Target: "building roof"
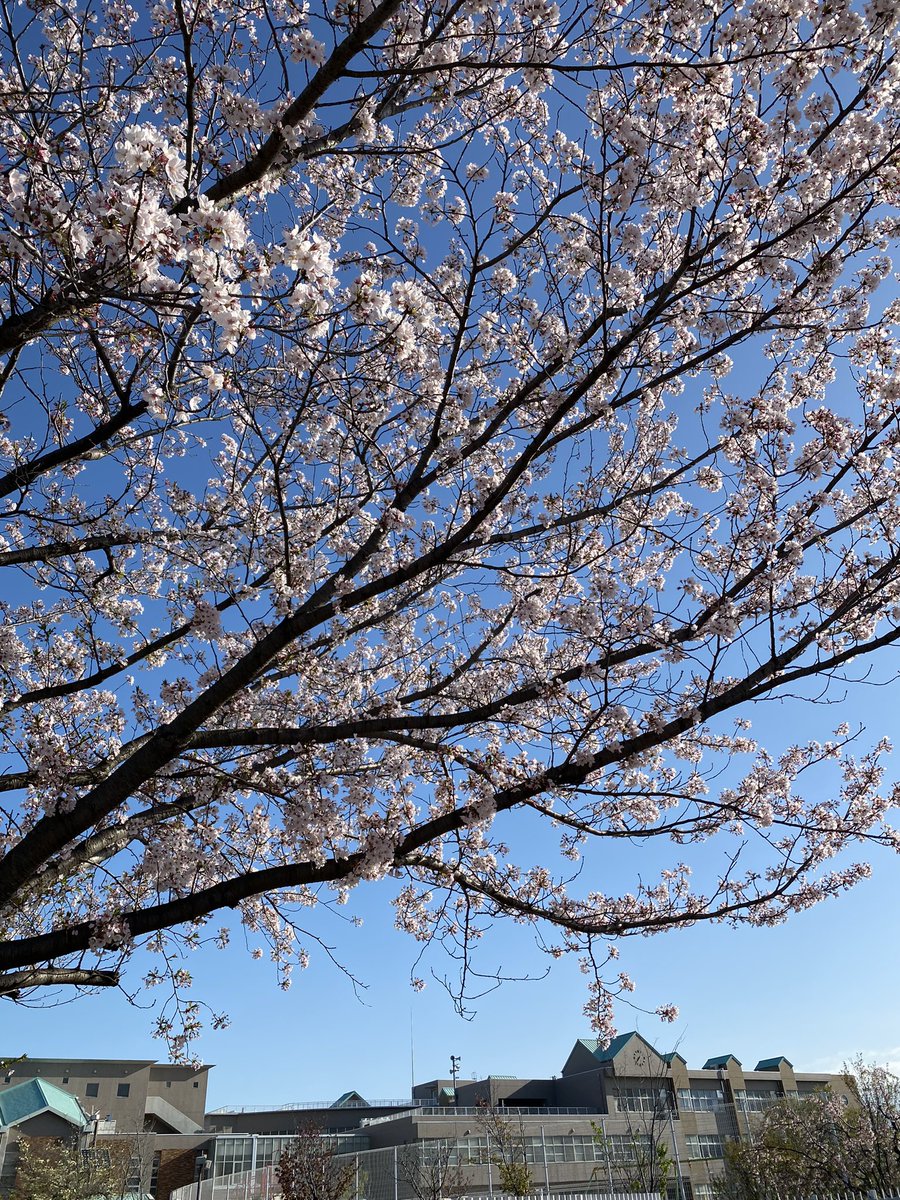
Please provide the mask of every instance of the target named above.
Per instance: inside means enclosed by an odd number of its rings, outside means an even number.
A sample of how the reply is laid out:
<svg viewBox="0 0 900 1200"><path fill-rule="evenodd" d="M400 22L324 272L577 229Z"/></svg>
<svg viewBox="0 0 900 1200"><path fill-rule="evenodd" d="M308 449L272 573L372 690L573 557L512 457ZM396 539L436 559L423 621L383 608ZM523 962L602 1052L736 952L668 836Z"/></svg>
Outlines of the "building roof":
<svg viewBox="0 0 900 1200"><path fill-rule="evenodd" d="M671 1051L660 1055L667 1064L671 1065L676 1058L686 1065L686 1059L677 1051Z"/></svg>
<svg viewBox="0 0 900 1200"><path fill-rule="evenodd" d="M714 1069L726 1066L729 1061L734 1061L738 1066L742 1066L740 1062L733 1054L726 1054L707 1059L704 1065L703 1069Z"/></svg>
<svg viewBox="0 0 900 1200"><path fill-rule="evenodd" d="M676 1057L686 1062L676 1050L662 1056L638 1031L629 1031L614 1038L606 1045L597 1039L585 1038L579 1038L576 1044L585 1047L599 1063L612 1062L615 1058L635 1037L649 1050L669 1063Z"/></svg>
<svg viewBox="0 0 900 1200"><path fill-rule="evenodd" d="M584 1038L578 1039L579 1043L589 1050L598 1062L610 1062L633 1037L640 1036L634 1030L613 1038L606 1046L597 1039L588 1039Z"/></svg>
<svg viewBox="0 0 900 1200"><path fill-rule="evenodd" d="M88 1123L88 1118L75 1096L61 1088L40 1078L32 1078L0 1092L0 1128L16 1125L42 1112L50 1111L80 1129Z"/></svg>
<svg viewBox="0 0 900 1200"><path fill-rule="evenodd" d="M39 1058L34 1058L27 1056L18 1059L14 1056L8 1056L6 1061L10 1061L18 1070L20 1066L24 1068L39 1063L70 1063L83 1066L98 1065L121 1065L142 1066L161 1065L166 1066L171 1064L159 1064L158 1060L128 1059L75 1058L58 1056Z"/></svg>
<svg viewBox="0 0 900 1200"><path fill-rule="evenodd" d="M355 1089L342 1094L333 1104L333 1108L360 1107L369 1107L368 1103Z"/></svg>
<svg viewBox="0 0 900 1200"><path fill-rule="evenodd" d="M602 1050L598 1047L593 1053L598 1062L605 1062L612 1061L621 1050L635 1037L640 1036L634 1031L622 1034L611 1040L609 1044Z"/></svg>
<svg viewBox="0 0 900 1200"><path fill-rule="evenodd" d="M784 1063L789 1067L793 1067L793 1065L784 1055L761 1060L757 1064L755 1070L760 1071L778 1070L781 1064Z"/></svg>

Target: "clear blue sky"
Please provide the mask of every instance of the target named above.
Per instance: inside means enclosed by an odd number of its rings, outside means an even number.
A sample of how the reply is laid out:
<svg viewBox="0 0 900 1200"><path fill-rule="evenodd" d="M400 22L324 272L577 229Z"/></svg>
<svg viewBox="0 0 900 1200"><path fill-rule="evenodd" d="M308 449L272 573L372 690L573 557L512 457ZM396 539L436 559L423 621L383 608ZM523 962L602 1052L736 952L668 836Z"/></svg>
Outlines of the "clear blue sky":
<svg viewBox="0 0 900 1200"><path fill-rule="evenodd" d="M269 962L253 962L239 946L192 956L197 993L232 1016L230 1029L203 1035L198 1054L215 1067L210 1079L209 1106L332 1099L352 1087L368 1098L408 1096L411 1076L410 1023L417 1081L448 1076L450 1053L462 1056L462 1076L501 1074L548 1076L559 1072L575 1038L591 1034L582 1013L585 981L574 962L555 963L549 977L530 983L509 983L482 999L472 1020L459 1019L446 992L432 979L423 994L413 994L408 981L416 946L393 928L383 888L359 893L363 928L327 926L323 930L367 988L358 1000L350 983L319 952L287 993L278 992ZM803 1070L835 1070L852 1054L900 1065L900 992L896 916L900 909L900 864L893 854L873 854L874 877L836 901L827 902L776 929L704 927L621 943L621 965L638 981L634 1001L649 1010L671 1000L682 1013L674 1027L620 1004L617 1015L620 1031L635 1027L662 1050L677 1045L692 1066L712 1055L730 1051L750 1067L760 1058L783 1053ZM131 1007L120 993L96 995L55 1009L31 1010L2 1002L2 1053L34 1056L164 1057L164 1046L151 1038L152 1011ZM841 719L866 721L870 738L892 733L898 695L896 689L855 689L839 708L800 710L789 704L754 713L772 741L800 736L821 721L822 737ZM547 963L522 929L499 924L484 944L481 966L539 975ZM429 963L437 971L445 961L434 953ZM894 754L890 771L900 773L900 754Z"/></svg>

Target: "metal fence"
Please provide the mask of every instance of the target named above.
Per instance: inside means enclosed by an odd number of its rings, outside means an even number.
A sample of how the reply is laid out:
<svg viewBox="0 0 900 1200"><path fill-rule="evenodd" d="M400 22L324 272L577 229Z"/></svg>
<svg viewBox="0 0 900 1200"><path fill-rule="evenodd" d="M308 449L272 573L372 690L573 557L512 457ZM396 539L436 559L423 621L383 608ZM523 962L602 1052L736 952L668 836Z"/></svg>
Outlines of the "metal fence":
<svg viewBox="0 0 900 1200"><path fill-rule="evenodd" d="M205 1180L173 1191L169 1200L282 1200L275 1167L266 1168L214 1180ZM408 1187L395 1168L396 1155L390 1150L370 1151L353 1157L359 1160L355 1183L348 1195L348 1200L402 1200L410 1195ZM505 1192L478 1190L461 1194L454 1190L454 1200L552 1200L601 1200L662 1200L656 1193L569 1192L539 1190L525 1197L515 1197Z"/></svg>
<svg viewBox="0 0 900 1200"><path fill-rule="evenodd" d="M637 1193L583 1192L554 1192L538 1191L523 1197L517 1197L507 1193L468 1193L454 1198L454 1200L547 1200L551 1198L555 1200L662 1200L657 1193Z"/></svg>

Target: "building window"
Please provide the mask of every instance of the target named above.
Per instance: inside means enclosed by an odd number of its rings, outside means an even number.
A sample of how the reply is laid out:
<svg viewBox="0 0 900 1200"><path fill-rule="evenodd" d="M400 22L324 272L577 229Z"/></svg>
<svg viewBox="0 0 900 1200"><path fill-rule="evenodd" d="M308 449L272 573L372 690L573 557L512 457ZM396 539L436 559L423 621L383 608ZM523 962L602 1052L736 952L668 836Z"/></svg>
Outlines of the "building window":
<svg viewBox="0 0 900 1200"><path fill-rule="evenodd" d="M199 1083L198 1081L194 1081L193 1084L193 1086L195 1089L199 1088Z"/></svg>
<svg viewBox="0 0 900 1200"><path fill-rule="evenodd" d="M715 1111L723 1107L724 1100L722 1091L717 1089L679 1089L677 1094L678 1098L678 1107L684 1111Z"/></svg>
<svg viewBox="0 0 900 1200"><path fill-rule="evenodd" d="M122 1098L128 1097L130 1093L130 1084L126 1083L119 1083L117 1086L117 1097Z"/></svg>
<svg viewBox="0 0 900 1200"><path fill-rule="evenodd" d="M69 1077L70 1076L66 1075L62 1077L62 1083L64 1084L68 1084L69 1082Z"/></svg>
<svg viewBox="0 0 900 1200"><path fill-rule="evenodd" d="M605 1141L605 1146L609 1153L610 1161L617 1163L633 1164L650 1162L652 1157L652 1143L650 1135L637 1133L633 1134L607 1134Z"/></svg>
<svg viewBox="0 0 900 1200"><path fill-rule="evenodd" d="M99 1082L90 1082L86 1084L85 1092L85 1096L89 1098L96 1098L99 1094Z"/></svg>
<svg viewBox="0 0 900 1200"><path fill-rule="evenodd" d="M614 1092L617 1111L663 1113L669 1112L670 1096L667 1088L635 1085L623 1087Z"/></svg>
<svg viewBox="0 0 900 1200"><path fill-rule="evenodd" d="M172 1085L171 1081L166 1080L168 1081L165 1082L165 1086L168 1090Z"/></svg>
<svg viewBox="0 0 900 1200"><path fill-rule="evenodd" d="M735 1100L744 1112L762 1112L782 1098L781 1093L772 1089L747 1089L743 1091L735 1091Z"/></svg>
<svg viewBox="0 0 900 1200"><path fill-rule="evenodd" d="M686 1140L689 1159L723 1158L722 1140L718 1135L702 1134L687 1135Z"/></svg>

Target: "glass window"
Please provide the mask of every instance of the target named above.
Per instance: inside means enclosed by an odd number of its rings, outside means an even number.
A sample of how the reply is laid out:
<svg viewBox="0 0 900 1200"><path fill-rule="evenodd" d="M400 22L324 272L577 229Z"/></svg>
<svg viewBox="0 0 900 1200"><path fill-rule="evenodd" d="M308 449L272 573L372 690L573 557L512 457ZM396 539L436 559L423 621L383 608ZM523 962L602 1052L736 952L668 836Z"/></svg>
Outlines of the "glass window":
<svg viewBox="0 0 900 1200"><path fill-rule="evenodd" d="M645 1112L663 1112L667 1111L670 1101L668 1090L659 1086L629 1086L618 1089L615 1095L617 1111Z"/></svg>
<svg viewBox="0 0 900 1200"><path fill-rule="evenodd" d="M757 1112L762 1112L782 1098L781 1093L771 1088L764 1089L753 1088L742 1091L735 1091L736 1102L744 1111Z"/></svg>
<svg viewBox="0 0 900 1200"><path fill-rule="evenodd" d="M689 1159L719 1158L723 1157L722 1139L718 1135L704 1134L687 1135L686 1140Z"/></svg>
<svg viewBox="0 0 900 1200"><path fill-rule="evenodd" d="M99 1082L87 1082L85 1090L85 1096L96 1098L99 1094Z"/></svg>
<svg viewBox="0 0 900 1200"><path fill-rule="evenodd" d="M611 1161L618 1163L630 1163L645 1162L649 1160L651 1152L651 1137L647 1134L638 1134L626 1133L607 1135L606 1141Z"/></svg>
<svg viewBox="0 0 900 1200"><path fill-rule="evenodd" d="M714 1111L720 1109L724 1102L722 1090L717 1089L678 1089L678 1107L685 1111Z"/></svg>
<svg viewBox="0 0 900 1200"><path fill-rule="evenodd" d="M117 1086L117 1097L122 1098L128 1097L130 1093L130 1084L126 1083L119 1083Z"/></svg>

